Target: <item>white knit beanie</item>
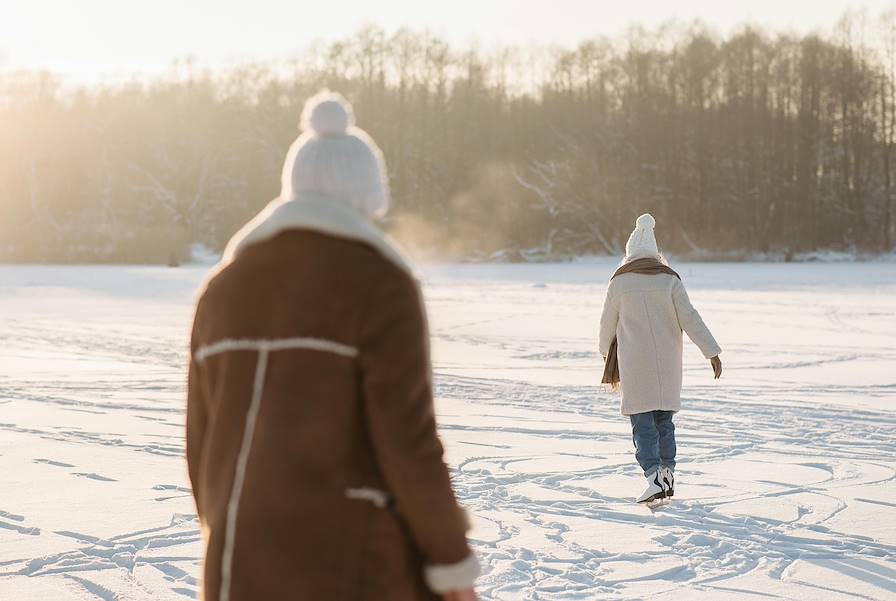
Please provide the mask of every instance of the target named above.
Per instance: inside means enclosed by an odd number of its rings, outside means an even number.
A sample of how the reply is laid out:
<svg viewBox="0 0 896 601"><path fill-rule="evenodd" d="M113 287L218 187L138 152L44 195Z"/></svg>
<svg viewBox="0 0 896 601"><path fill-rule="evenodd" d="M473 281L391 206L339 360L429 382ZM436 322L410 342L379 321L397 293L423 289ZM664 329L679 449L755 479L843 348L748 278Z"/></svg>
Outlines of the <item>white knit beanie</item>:
<svg viewBox="0 0 896 601"><path fill-rule="evenodd" d="M654 234L655 220L652 215L644 213L636 221L636 226L630 236L626 245L626 262L639 258L658 258L659 252Z"/></svg>
<svg viewBox="0 0 896 601"><path fill-rule="evenodd" d="M351 105L341 95L324 90L306 101L300 123L301 134L290 147L283 167L281 197L284 201L297 199L303 192L316 193L342 201L370 218L383 216L389 208L389 192L384 162L381 151L367 133L354 126L354 117Z"/></svg>

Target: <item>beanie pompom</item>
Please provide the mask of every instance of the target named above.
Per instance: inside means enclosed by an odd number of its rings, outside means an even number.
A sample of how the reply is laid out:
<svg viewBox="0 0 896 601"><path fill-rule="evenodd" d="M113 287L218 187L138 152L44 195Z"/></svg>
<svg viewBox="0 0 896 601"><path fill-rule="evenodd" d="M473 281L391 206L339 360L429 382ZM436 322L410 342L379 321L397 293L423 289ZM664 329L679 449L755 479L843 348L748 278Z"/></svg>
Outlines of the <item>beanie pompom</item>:
<svg viewBox="0 0 896 601"><path fill-rule="evenodd" d="M317 194L342 202L369 218L382 216L386 213L389 203L388 177L381 151L367 133L355 126L354 116L351 104L340 94L324 90L306 101L300 120L301 134L292 144L285 160L281 176L281 198L285 201L296 200L303 194Z"/></svg>
<svg viewBox="0 0 896 601"><path fill-rule="evenodd" d="M647 213L645 213L638 218L636 222L636 228L641 229L653 229L655 226L655 220L653 216Z"/></svg>
<svg viewBox="0 0 896 601"><path fill-rule="evenodd" d="M344 135L349 127L354 124L354 118L351 106L340 94L324 91L309 99L305 104L301 120L301 127L303 131L311 131L318 135L328 136L335 135Z"/></svg>
<svg viewBox="0 0 896 601"><path fill-rule="evenodd" d="M658 257L659 253L654 233L655 221L654 217L647 212L636 219L636 227L632 232L626 245L626 262L636 258Z"/></svg>

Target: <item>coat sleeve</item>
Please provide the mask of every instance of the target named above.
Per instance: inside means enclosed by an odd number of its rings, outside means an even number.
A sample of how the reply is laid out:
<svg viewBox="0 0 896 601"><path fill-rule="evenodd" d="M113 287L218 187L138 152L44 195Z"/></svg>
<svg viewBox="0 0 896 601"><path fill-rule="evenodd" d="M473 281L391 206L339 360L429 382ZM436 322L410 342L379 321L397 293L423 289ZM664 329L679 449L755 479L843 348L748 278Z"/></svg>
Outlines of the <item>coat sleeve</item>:
<svg viewBox="0 0 896 601"><path fill-rule="evenodd" d="M697 311L691 303L688 295L681 281L676 278L672 292L672 297L680 327L698 347L706 359L718 356L722 351L720 347Z"/></svg>
<svg viewBox="0 0 896 601"><path fill-rule="evenodd" d="M457 504L446 465L443 460L443 448L437 434L433 403L428 333L421 294L415 280L403 273L399 275L390 272L378 279L362 317L359 349L365 407L369 432L377 463L415 544L427 564L425 575L430 588L439 593L471 586L480 569L466 541L467 515Z"/></svg>
<svg viewBox="0 0 896 601"><path fill-rule="evenodd" d="M207 410L205 396L203 392L200 373L201 365L195 360L196 340L194 325L194 333L191 341L189 361L187 390L186 431L186 450L188 469L193 494L200 520L204 522L203 508L199 494L200 487L199 478L202 451L207 423Z"/></svg>
<svg viewBox="0 0 896 601"><path fill-rule="evenodd" d="M611 294L611 289L608 287L607 295L604 303L600 321L599 344L599 350L602 356L606 357L613 339L616 335L616 332L619 319L619 311L618 300L615 296Z"/></svg>

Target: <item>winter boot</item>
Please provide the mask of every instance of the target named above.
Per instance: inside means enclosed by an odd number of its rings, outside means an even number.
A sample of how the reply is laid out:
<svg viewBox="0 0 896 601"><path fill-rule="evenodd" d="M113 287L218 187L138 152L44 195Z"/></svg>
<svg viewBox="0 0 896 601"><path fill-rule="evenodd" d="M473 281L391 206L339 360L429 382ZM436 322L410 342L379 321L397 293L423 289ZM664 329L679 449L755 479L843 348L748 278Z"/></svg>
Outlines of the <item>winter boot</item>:
<svg viewBox="0 0 896 601"><path fill-rule="evenodd" d="M666 496L671 498L674 494L674 473L671 467L660 467L659 473L659 477L666 491Z"/></svg>
<svg viewBox="0 0 896 601"><path fill-rule="evenodd" d="M641 495L637 499L637 503L647 503L667 497L659 469L647 475L647 487Z"/></svg>

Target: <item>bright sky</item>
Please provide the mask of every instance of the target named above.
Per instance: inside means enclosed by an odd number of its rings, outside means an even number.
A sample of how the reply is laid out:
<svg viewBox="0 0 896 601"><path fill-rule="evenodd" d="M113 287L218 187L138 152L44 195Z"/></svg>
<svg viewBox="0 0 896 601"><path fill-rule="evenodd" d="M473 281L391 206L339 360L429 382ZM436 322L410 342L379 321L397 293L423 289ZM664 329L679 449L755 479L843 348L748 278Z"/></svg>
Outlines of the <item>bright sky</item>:
<svg viewBox="0 0 896 601"><path fill-rule="evenodd" d="M278 59L294 54L315 39L332 39L348 35L364 23L375 23L390 31L405 25L417 29L427 28L461 45L475 38L485 47L503 43L573 44L594 34L617 34L634 22L652 26L673 18L687 22L698 17L723 33L745 22L801 33L817 29L829 29L847 9L866 7L873 17L896 5L896 0L438 0L204 0L0 0L0 68L49 68L78 81L95 81L101 77L159 73L176 59L192 56L200 63L214 66L252 59Z"/></svg>

